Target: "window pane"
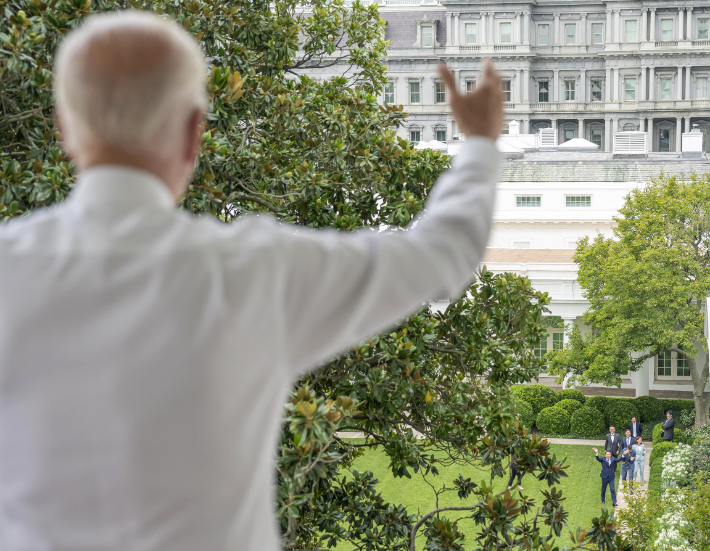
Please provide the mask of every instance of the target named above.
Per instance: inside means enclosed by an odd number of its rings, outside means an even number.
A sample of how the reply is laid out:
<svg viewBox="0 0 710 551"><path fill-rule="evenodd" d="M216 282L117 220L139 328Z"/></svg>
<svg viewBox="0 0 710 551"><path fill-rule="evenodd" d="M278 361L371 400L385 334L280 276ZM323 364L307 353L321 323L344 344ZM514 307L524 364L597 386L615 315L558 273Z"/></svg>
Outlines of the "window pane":
<svg viewBox="0 0 710 551"><path fill-rule="evenodd" d="M540 358L544 357L548 350L547 335L546 337L541 338L538 345L534 350L535 357Z"/></svg>
<svg viewBox="0 0 710 551"><path fill-rule="evenodd" d="M394 82L388 82L384 88L384 104L394 104L395 101L394 96Z"/></svg>
<svg viewBox="0 0 710 551"><path fill-rule="evenodd" d="M636 101L636 78L626 78L624 81L624 86L625 92L624 101Z"/></svg>
<svg viewBox="0 0 710 551"><path fill-rule="evenodd" d="M602 101L602 80L591 80L591 87L592 101Z"/></svg>
<svg viewBox="0 0 710 551"><path fill-rule="evenodd" d="M575 44L576 40L576 24L565 24L565 44L570 45Z"/></svg>
<svg viewBox="0 0 710 551"><path fill-rule="evenodd" d="M508 44L512 42L512 32L511 34L512 27L511 23L500 23L500 40L502 44Z"/></svg>
<svg viewBox="0 0 710 551"><path fill-rule="evenodd" d="M599 146L600 150L602 146L602 131L597 129L592 129L590 132L590 141L595 144Z"/></svg>
<svg viewBox="0 0 710 551"><path fill-rule="evenodd" d="M564 140L565 142L570 140L574 138L574 130L572 129L565 129L564 134Z"/></svg>
<svg viewBox="0 0 710 551"><path fill-rule="evenodd" d="M681 355L676 353L677 357L676 372L676 377L690 377L690 369L688 361L685 357Z"/></svg>
<svg viewBox="0 0 710 551"><path fill-rule="evenodd" d="M671 78L660 78L660 100L671 100Z"/></svg>
<svg viewBox="0 0 710 551"><path fill-rule="evenodd" d="M420 82L410 82L409 87L410 85L410 103L415 104L420 102Z"/></svg>
<svg viewBox="0 0 710 551"><path fill-rule="evenodd" d="M418 130L410 130L410 141L413 142L419 142L420 140L420 130L416 129Z"/></svg>
<svg viewBox="0 0 710 551"><path fill-rule="evenodd" d="M563 348L564 340L564 333L560 332L557 332L552 334L552 349L555 350L560 350Z"/></svg>
<svg viewBox="0 0 710 551"><path fill-rule="evenodd" d="M697 24L698 22L698 39L709 39L709 24L708 26L709 18L699 18Z"/></svg>
<svg viewBox="0 0 710 551"><path fill-rule="evenodd" d="M637 20L625 20L625 42L636 42L636 38Z"/></svg>
<svg viewBox="0 0 710 551"><path fill-rule="evenodd" d="M501 83L501 87L503 94L504 98L503 96L504 101L509 102L511 101L511 81L509 80L502 80Z"/></svg>
<svg viewBox="0 0 710 551"><path fill-rule="evenodd" d="M591 207L591 196L566 196L566 207Z"/></svg>
<svg viewBox="0 0 710 551"><path fill-rule="evenodd" d="M696 80L696 98L708 98L708 77L698 77Z"/></svg>
<svg viewBox="0 0 710 551"><path fill-rule="evenodd" d="M666 129L661 129L659 132L659 152L670 152L670 130Z"/></svg>
<svg viewBox="0 0 710 551"><path fill-rule="evenodd" d="M549 45L549 25L538 25L538 45Z"/></svg>
<svg viewBox="0 0 710 551"><path fill-rule="evenodd" d="M477 28L476 23L467 23L465 26L465 40L466 44L477 44Z"/></svg>
<svg viewBox="0 0 710 551"><path fill-rule="evenodd" d="M541 207L541 196L517 196L516 199L516 207Z"/></svg>
<svg viewBox="0 0 710 551"><path fill-rule="evenodd" d="M672 376L671 357L671 352L666 351L658 355L658 376L664 377L668 377Z"/></svg>
<svg viewBox="0 0 710 551"><path fill-rule="evenodd" d="M538 101L541 102L549 102L549 81L538 81L538 96L539 94Z"/></svg>
<svg viewBox="0 0 710 551"><path fill-rule="evenodd" d="M476 81L474 80L469 80L467 81L466 82L466 92L469 93L473 92L475 89L476 85Z"/></svg>
<svg viewBox="0 0 710 551"><path fill-rule="evenodd" d="M603 24L599 23L593 23L592 26L592 44L603 44Z"/></svg>
<svg viewBox="0 0 710 551"><path fill-rule="evenodd" d="M565 81L565 101L575 101L576 97L576 81Z"/></svg>
<svg viewBox="0 0 710 551"><path fill-rule="evenodd" d="M437 141L446 142L446 130L444 129L437 129L435 133L435 138Z"/></svg>
<svg viewBox="0 0 710 551"><path fill-rule="evenodd" d="M422 47L433 47L433 27L429 26L421 26L421 31Z"/></svg>
<svg viewBox="0 0 710 551"><path fill-rule="evenodd" d="M661 19L661 40L664 41L672 40L672 34L673 20L669 19Z"/></svg>
<svg viewBox="0 0 710 551"><path fill-rule="evenodd" d="M445 83L441 82L435 82L435 103L446 103L446 90Z"/></svg>

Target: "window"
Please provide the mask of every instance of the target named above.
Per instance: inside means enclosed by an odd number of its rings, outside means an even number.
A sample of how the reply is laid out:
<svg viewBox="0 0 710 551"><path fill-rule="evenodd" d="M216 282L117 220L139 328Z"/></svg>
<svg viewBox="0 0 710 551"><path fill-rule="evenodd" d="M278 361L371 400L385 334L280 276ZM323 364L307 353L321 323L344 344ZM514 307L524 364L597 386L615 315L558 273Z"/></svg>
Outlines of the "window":
<svg viewBox="0 0 710 551"><path fill-rule="evenodd" d="M625 42L637 42L637 20L625 20Z"/></svg>
<svg viewBox="0 0 710 551"><path fill-rule="evenodd" d="M422 47L433 47L433 26L421 26L421 43Z"/></svg>
<svg viewBox="0 0 710 551"><path fill-rule="evenodd" d="M673 20L671 19L663 19L660 21L661 31L661 41L667 41L672 40L672 36Z"/></svg>
<svg viewBox="0 0 710 551"><path fill-rule="evenodd" d="M503 93L503 98L505 102L510 102L511 100L511 81L509 80L502 80L501 83L501 89Z"/></svg>
<svg viewBox="0 0 710 551"><path fill-rule="evenodd" d="M414 143L419 142L421 137L421 133L420 129L410 129L409 136L410 134L410 141Z"/></svg>
<svg viewBox="0 0 710 551"><path fill-rule="evenodd" d="M465 44L477 44L477 23L466 23L465 28Z"/></svg>
<svg viewBox="0 0 710 551"><path fill-rule="evenodd" d="M698 40L709 39L709 27L708 23L710 20L707 18L701 18L697 20L698 30Z"/></svg>
<svg viewBox="0 0 710 551"><path fill-rule="evenodd" d="M435 103L446 103L446 87L444 82L435 82Z"/></svg>
<svg viewBox="0 0 710 551"><path fill-rule="evenodd" d="M657 378L670 379L690 379L690 367L687 359L681 353L667 351L658 355L656 360L657 364Z"/></svg>
<svg viewBox="0 0 710 551"><path fill-rule="evenodd" d="M672 80L670 77L660 78L660 95L659 100L671 100L671 88Z"/></svg>
<svg viewBox="0 0 710 551"><path fill-rule="evenodd" d="M384 104L395 104L395 93L394 82L390 82L385 83L384 90Z"/></svg>
<svg viewBox="0 0 710 551"><path fill-rule="evenodd" d="M566 207L591 207L591 196L566 196Z"/></svg>
<svg viewBox="0 0 710 551"><path fill-rule="evenodd" d="M576 82L573 80L565 80L565 101L576 101Z"/></svg>
<svg viewBox="0 0 710 551"><path fill-rule="evenodd" d="M410 92L410 104L416 104L420 103L420 82L409 82Z"/></svg>
<svg viewBox="0 0 710 551"><path fill-rule="evenodd" d="M552 350L562 350L564 345L564 332L553 332L551 336L552 336Z"/></svg>
<svg viewBox="0 0 710 551"><path fill-rule="evenodd" d="M545 24L540 24L542 25L538 25L538 45L543 46L549 46L549 25Z"/></svg>
<svg viewBox="0 0 710 551"><path fill-rule="evenodd" d="M636 78L624 78L624 101L636 101Z"/></svg>
<svg viewBox="0 0 710 551"><path fill-rule="evenodd" d="M708 77L696 77L696 98L708 98Z"/></svg>
<svg viewBox="0 0 710 551"><path fill-rule="evenodd" d="M564 130L564 140L565 142L570 140L574 138L574 129L569 128Z"/></svg>
<svg viewBox="0 0 710 551"><path fill-rule="evenodd" d="M590 132L590 141L595 144L599 146L600 150L602 146L602 130L600 129L591 129Z"/></svg>
<svg viewBox="0 0 710 551"><path fill-rule="evenodd" d="M658 355L657 360L657 371L658 377L672 377L672 363L671 352L667 351Z"/></svg>
<svg viewBox="0 0 710 551"><path fill-rule="evenodd" d="M516 199L516 207L541 207L541 196L517 196Z"/></svg>
<svg viewBox="0 0 710 551"><path fill-rule="evenodd" d="M501 44L508 44L512 43L512 27L511 23L508 22L504 23L500 23L500 40Z"/></svg>
<svg viewBox="0 0 710 551"><path fill-rule="evenodd" d="M446 142L447 141L446 134L446 130L444 129L436 129L435 132L435 139L438 141L442 142Z"/></svg>
<svg viewBox="0 0 710 551"><path fill-rule="evenodd" d="M593 102L597 101L599 102L603 101L602 92L602 79L591 79L591 101Z"/></svg>
<svg viewBox="0 0 710 551"><path fill-rule="evenodd" d="M467 80L466 83L466 94L471 93L475 91L476 85L476 80Z"/></svg>
<svg viewBox="0 0 710 551"><path fill-rule="evenodd" d="M549 350L561 350L564 345L564 329L548 328L548 332L545 337L541 338L534 350L534 356L538 358L543 358Z"/></svg>
<svg viewBox="0 0 710 551"><path fill-rule="evenodd" d="M676 370L676 377L691 377L689 363L686 357L676 353L677 357Z"/></svg>
<svg viewBox="0 0 710 551"><path fill-rule="evenodd" d="M670 129L659 129L659 152L670 152Z"/></svg>
<svg viewBox="0 0 710 551"><path fill-rule="evenodd" d="M549 81L538 81L538 101L542 103L549 102Z"/></svg>
<svg viewBox="0 0 710 551"><path fill-rule="evenodd" d="M574 45L576 42L576 24L565 24L565 45Z"/></svg>
<svg viewBox="0 0 710 551"><path fill-rule="evenodd" d="M534 352L534 356L543 359L548 351L548 341L547 337L544 337L539 340L538 346L535 347Z"/></svg>
<svg viewBox="0 0 710 551"><path fill-rule="evenodd" d="M592 44L603 44L603 23L594 23L591 25L592 33Z"/></svg>

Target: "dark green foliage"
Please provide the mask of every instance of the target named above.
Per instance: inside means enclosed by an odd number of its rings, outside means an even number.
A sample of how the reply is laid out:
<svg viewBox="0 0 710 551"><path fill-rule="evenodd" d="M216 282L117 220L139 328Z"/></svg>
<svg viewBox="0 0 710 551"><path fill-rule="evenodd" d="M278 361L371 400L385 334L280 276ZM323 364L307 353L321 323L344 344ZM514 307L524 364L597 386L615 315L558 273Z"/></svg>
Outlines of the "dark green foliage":
<svg viewBox="0 0 710 551"><path fill-rule="evenodd" d="M678 399L660 399L662 410L663 417L668 410L672 410L675 418L679 417L681 411L685 411L694 410L695 406L694 400Z"/></svg>
<svg viewBox="0 0 710 551"><path fill-rule="evenodd" d="M604 411L604 418L607 426L614 426L620 434L623 434L632 416L638 416L638 412L631 401L621 400L610 401Z"/></svg>
<svg viewBox="0 0 710 551"><path fill-rule="evenodd" d="M570 416L578 409L582 407L582 405L579 401L572 399L561 399L554 407L562 408L567 411Z"/></svg>
<svg viewBox="0 0 710 551"><path fill-rule="evenodd" d="M606 427L605 426L603 414L596 409L585 405L575 411L572 415L571 419L570 432L575 435L589 438L596 437L603 435Z"/></svg>
<svg viewBox="0 0 710 551"><path fill-rule="evenodd" d="M605 396L594 396L586 398L585 406L597 409L601 413L603 414L609 402L609 398Z"/></svg>
<svg viewBox="0 0 710 551"><path fill-rule="evenodd" d="M647 395L635 397L634 402L640 417L639 421L644 423L656 420L662 418L664 413L663 408L662 401L655 397Z"/></svg>
<svg viewBox="0 0 710 551"><path fill-rule="evenodd" d="M652 442L654 446L659 443L663 443L664 441L662 437L662 423L659 423L654 426L653 431ZM672 442L681 443L685 443L686 439L684 430L678 426L677 420L674 429L674 433Z"/></svg>
<svg viewBox="0 0 710 551"><path fill-rule="evenodd" d="M663 457L672 449L677 446L678 446L678 442L663 442L654 443L649 457L649 466L653 468L655 466L661 467Z"/></svg>
<svg viewBox="0 0 710 551"><path fill-rule="evenodd" d="M572 399L584 404L587 398L582 392L576 389L571 388L569 389L564 389L557 392L558 399L561 400L568 399Z"/></svg>
<svg viewBox="0 0 710 551"><path fill-rule="evenodd" d="M532 429L534 425L535 421L535 416L534 412L532 408L528 403L523 400L516 400L516 406L519 420L521 421L524 427L528 429Z"/></svg>
<svg viewBox="0 0 710 551"><path fill-rule="evenodd" d="M557 394L547 386L539 384L531 384L529 385L514 385L511 389L514 395L527 402L531 405L536 416L545 408L554 406L558 400Z"/></svg>
<svg viewBox="0 0 710 551"><path fill-rule="evenodd" d="M662 463L660 460L657 465L650 467L650 471L648 483L648 491L653 494L657 496L662 496Z"/></svg>
<svg viewBox="0 0 710 551"><path fill-rule="evenodd" d="M565 435L569 433L570 425L570 415L566 410L554 406L545 408L537 415L536 424L538 430L545 434L556 435Z"/></svg>

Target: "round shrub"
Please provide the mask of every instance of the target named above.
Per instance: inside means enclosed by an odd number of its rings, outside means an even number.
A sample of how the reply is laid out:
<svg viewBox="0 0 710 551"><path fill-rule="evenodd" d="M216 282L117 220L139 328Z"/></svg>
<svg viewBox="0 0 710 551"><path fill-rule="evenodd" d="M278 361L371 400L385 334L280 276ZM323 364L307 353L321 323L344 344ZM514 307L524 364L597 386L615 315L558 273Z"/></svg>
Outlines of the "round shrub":
<svg viewBox="0 0 710 551"><path fill-rule="evenodd" d="M558 402L554 407L565 409L570 416L578 409L583 405L576 400L572 399L563 399Z"/></svg>
<svg viewBox="0 0 710 551"><path fill-rule="evenodd" d="M516 400L516 407L518 415L519 420L525 428L532 429L535 422L535 415L532 406L526 402L522 400Z"/></svg>
<svg viewBox="0 0 710 551"><path fill-rule="evenodd" d="M571 417L570 432L574 434L586 437L596 437L604 434L605 427L603 414L596 409L585 405L576 410Z"/></svg>
<svg viewBox="0 0 710 551"><path fill-rule="evenodd" d="M570 425L570 417L567 411L561 408L555 407L546 407L538 415L536 419L536 425L538 430L546 434L554 434L561 435L569 433Z"/></svg>
<svg viewBox="0 0 710 551"><path fill-rule="evenodd" d="M607 426L613 426L618 429L618 433L623 435L633 415L638 418L638 412L631 401L621 400L613 400L615 401L610 401L604 411L604 418Z"/></svg>
<svg viewBox="0 0 710 551"><path fill-rule="evenodd" d="M636 407L640 417L639 421L644 423L654 421L663 417L663 407L661 401L655 397L646 395L637 397L633 401Z"/></svg>
<svg viewBox="0 0 710 551"><path fill-rule="evenodd" d="M609 398L604 396L591 396L593 397L588 397L585 403L585 406L597 409L597 410L603 414L605 409L609 402Z"/></svg>
<svg viewBox="0 0 710 551"><path fill-rule="evenodd" d="M560 401L566 399L570 399L575 400L585 405L586 397L580 390L569 388L571 389L564 389L558 392L557 391L557 396Z"/></svg>
<svg viewBox="0 0 710 551"><path fill-rule="evenodd" d="M546 385L534 384L532 385L514 385L511 389L513 393L520 399L531 405L536 416L545 408L554 406L558 400L556 393Z"/></svg>
<svg viewBox="0 0 710 551"><path fill-rule="evenodd" d="M652 442L655 446L656 444L665 442L662 437L662 423L657 423L654 427L652 435ZM685 443L686 440L685 435L685 431L681 428L678 427L678 423L676 421L676 425L674 428L674 434L672 442L681 443Z"/></svg>
<svg viewBox="0 0 710 551"><path fill-rule="evenodd" d="M682 410L678 416L679 420L682 425L687 426L694 425L695 421L696 414L695 409L690 410Z"/></svg>

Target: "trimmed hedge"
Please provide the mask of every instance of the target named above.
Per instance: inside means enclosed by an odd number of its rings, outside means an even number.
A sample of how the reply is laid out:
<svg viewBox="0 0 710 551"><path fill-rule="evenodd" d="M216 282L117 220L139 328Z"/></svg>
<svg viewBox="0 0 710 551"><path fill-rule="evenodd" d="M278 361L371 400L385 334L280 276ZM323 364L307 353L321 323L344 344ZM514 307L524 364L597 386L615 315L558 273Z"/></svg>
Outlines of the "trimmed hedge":
<svg viewBox="0 0 710 551"><path fill-rule="evenodd" d="M679 444L675 442L661 442L653 445L649 458L649 466L652 467L658 462L657 466L660 470L662 466L662 460L665 455L672 449Z"/></svg>
<svg viewBox="0 0 710 551"><path fill-rule="evenodd" d="M610 401L604 411L604 418L607 426L613 426L617 428L619 433L623 435L626 428L631 419L632 416L638 416L638 412L631 401L623 400L613 400L615 401Z"/></svg>
<svg viewBox="0 0 710 551"><path fill-rule="evenodd" d="M557 396L560 401L568 399L571 399L576 401L583 405L584 405L586 400L586 396L580 391L576 389L564 389L558 392L557 391Z"/></svg>
<svg viewBox="0 0 710 551"><path fill-rule="evenodd" d="M536 425L539 430L544 433L549 434L564 435L569 433L570 427L570 414L564 409L553 406L545 408L537 415L536 421Z"/></svg>
<svg viewBox="0 0 710 551"><path fill-rule="evenodd" d="M533 409L535 415L537 416L543 409L554 406L558 401L557 394L550 388L544 385L536 384L531 385L513 385L511 388L512 393L520 399L528 403Z"/></svg>
<svg viewBox="0 0 710 551"><path fill-rule="evenodd" d="M579 401L572 399L562 399L553 407L561 408L567 411L568 414L571 415L579 408L583 407Z"/></svg>
<svg viewBox="0 0 710 551"><path fill-rule="evenodd" d="M662 399L660 400L663 411L661 412L663 417L668 410L673 411L674 417L678 417L681 411L694 409L695 405L694 400L676 399Z"/></svg>
<svg viewBox="0 0 710 551"><path fill-rule="evenodd" d="M648 490L649 494L654 493L661 495L662 489L662 463L660 463L655 467L650 468L650 473L648 481Z"/></svg>
<svg viewBox="0 0 710 551"><path fill-rule="evenodd" d="M654 426L652 438L652 442L654 445L654 448L656 444L661 444L665 442L662 437L662 423L659 423ZM678 427L678 422L676 419L676 425L674 428L674 434L672 442L681 443L685 443L686 439L684 430Z"/></svg>
<svg viewBox="0 0 710 551"><path fill-rule="evenodd" d="M596 437L604 434L605 427L603 414L596 409L585 405L576 410L572 415L570 429L571 433L586 437Z"/></svg>
<svg viewBox="0 0 710 551"><path fill-rule="evenodd" d="M588 397L585 403L585 406L590 407L596 409L603 414L609 402L609 398L604 396L591 396L593 397Z"/></svg>
<svg viewBox="0 0 710 551"><path fill-rule="evenodd" d="M655 397L646 395L644 396L640 396L634 399L634 404L636 407L640 417L639 421L643 423L654 421L663 417L664 413L661 401Z"/></svg>
<svg viewBox="0 0 710 551"><path fill-rule="evenodd" d="M516 406L518 414L518 418L524 427L530 430L533 426L535 422L535 415L532 406L526 402L522 400L516 400Z"/></svg>

